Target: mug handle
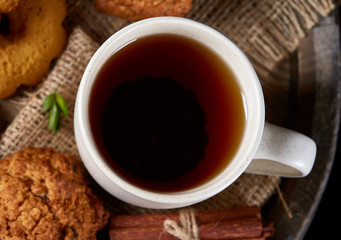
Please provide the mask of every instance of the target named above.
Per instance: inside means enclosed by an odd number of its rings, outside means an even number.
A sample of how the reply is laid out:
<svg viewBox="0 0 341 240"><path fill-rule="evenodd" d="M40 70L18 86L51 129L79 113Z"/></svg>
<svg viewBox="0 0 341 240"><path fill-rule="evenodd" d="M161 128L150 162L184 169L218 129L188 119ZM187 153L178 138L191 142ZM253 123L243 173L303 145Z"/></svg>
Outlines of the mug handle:
<svg viewBox="0 0 341 240"><path fill-rule="evenodd" d="M303 177L309 174L314 164L316 153L316 144L312 139L300 133L271 124L265 123L262 139L258 149L252 161L246 170L247 173L252 173L256 174L280 176L285 177Z"/></svg>

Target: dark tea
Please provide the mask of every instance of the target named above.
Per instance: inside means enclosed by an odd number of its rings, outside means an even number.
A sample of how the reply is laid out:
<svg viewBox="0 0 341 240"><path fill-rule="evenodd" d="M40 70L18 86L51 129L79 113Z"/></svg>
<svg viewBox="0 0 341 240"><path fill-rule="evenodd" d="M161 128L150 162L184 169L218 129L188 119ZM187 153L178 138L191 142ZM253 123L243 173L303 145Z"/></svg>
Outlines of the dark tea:
<svg viewBox="0 0 341 240"><path fill-rule="evenodd" d="M90 127L98 149L104 158L114 171L129 182L142 188L159 192L170 192L187 190L200 185L206 182L221 172L232 159L238 148L242 138L245 121L245 115L241 91L232 72L218 55L202 44L194 40L173 34L158 34L136 39L119 49L103 66L96 77L90 97L89 111Z"/></svg>

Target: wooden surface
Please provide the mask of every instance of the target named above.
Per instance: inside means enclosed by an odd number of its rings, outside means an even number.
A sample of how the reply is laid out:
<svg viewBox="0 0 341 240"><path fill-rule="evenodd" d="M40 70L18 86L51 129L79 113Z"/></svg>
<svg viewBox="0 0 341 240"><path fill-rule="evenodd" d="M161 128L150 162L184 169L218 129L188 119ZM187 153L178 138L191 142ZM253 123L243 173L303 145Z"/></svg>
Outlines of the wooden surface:
<svg viewBox="0 0 341 240"><path fill-rule="evenodd" d="M336 147L340 115L340 43L338 17L339 17L336 11L332 15L322 20L309 34L307 38L301 40L300 46L297 52L292 56L293 69L297 68L293 78L291 89L297 92L291 98L292 103L296 106L296 110L293 114L293 128L310 136L314 139L317 144L317 156L314 167L310 175L305 178L299 179L283 179L281 187L284 196L293 215L290 220L276 197L271 200L262 210L267 213L266 219L274 221L276 229L276 235L275 239L291 239L302 240L313 218L326 186L331 169L333 164Z"/></svg>

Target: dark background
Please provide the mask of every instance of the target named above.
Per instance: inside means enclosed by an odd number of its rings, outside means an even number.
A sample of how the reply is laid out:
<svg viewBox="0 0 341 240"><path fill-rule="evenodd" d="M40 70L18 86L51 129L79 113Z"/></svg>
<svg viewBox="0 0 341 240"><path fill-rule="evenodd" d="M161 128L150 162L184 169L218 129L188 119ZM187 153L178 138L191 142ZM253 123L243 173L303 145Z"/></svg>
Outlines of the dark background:
<svg viewBox="0 0 341 240"><path fill-rule="evenodd" d="M341 239L341 233L340 235L341 225L341 221L338 217L341 213L340 203L341 201L341 192L340 181L338 176L341 175L341 169L340 165L341 157L341 131L340 133L341 124L339 124L338 143L333 165L328 182L321 200L311 224L306 233L304 240L310 240L319 239L323 240L336 239ZM341 29L340 25L341 21L341 9L340 5L341 1L337 1L338 5L337 14L338 22L340 30L339 33L341 33ZM341 108L340 111L341 114Z"/></svg>
<svg viewBox="0 0 341 240"><path fill-rule="evenodd" d="M339 127L338 141L338 145L332 169L329 179L320 203L317 210L314 218L303 240L310 240L319 239L323 240L336 239L341 239L341 233L340 235L341 225L341 221L339 217L341 213L340 211L341 201L341 192L340 181L339 177L341 173L340 165L341 157L341 150L340 143L341 145L340 134L340 129Z"/></svg>

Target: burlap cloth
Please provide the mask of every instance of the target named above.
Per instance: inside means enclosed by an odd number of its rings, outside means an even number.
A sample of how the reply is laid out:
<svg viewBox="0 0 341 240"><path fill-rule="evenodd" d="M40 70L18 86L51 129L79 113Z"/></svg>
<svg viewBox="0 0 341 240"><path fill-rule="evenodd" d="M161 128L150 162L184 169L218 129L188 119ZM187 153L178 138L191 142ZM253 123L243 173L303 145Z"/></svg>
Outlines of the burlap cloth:
<svg viewBox="0 0 341 240"><path fill-rule="evenodd" d="M88 0L81 1L68 1L68 17L65 24L70 33L66 48L53 67L44 81L30 97L24 99L24 106L10 125L2 135L0 141L0 154L4 156L19 150L25 146L51 147L58 151L72 154L79 156L75 142L73 127L73 116L74 104L78 86L85 68L88 62L100 44L113 33L130 22L115 17L101 14L93 9L92 1ZM205 23L221 31L236 43L249 57L261 79L266 101L271 97L271 93L286 86L285 81L281 82L274 72L276 68L276 64L297 48L300 38L304 37L308 30L318 21L319 17L327 15L334 7L332 0L207 0L194 0L192 9L186 17ZM262 206L275 191L276 178L248 174L244 174L232 185L223 192L208 200L196 205L196 209L225 208L246 205L253 205ZM41 106L44 99L48 94L54 91L59 83L59 91L66 99L71 114L62 120L61 132L57 135L51 132L48 127L47 114L41 113ZM111 196L91 181L92 188L104 201L106 207L114 213L139 213L150 211L126 204ZM267 109L267 111L275 115L275 110Z"/></svg>

